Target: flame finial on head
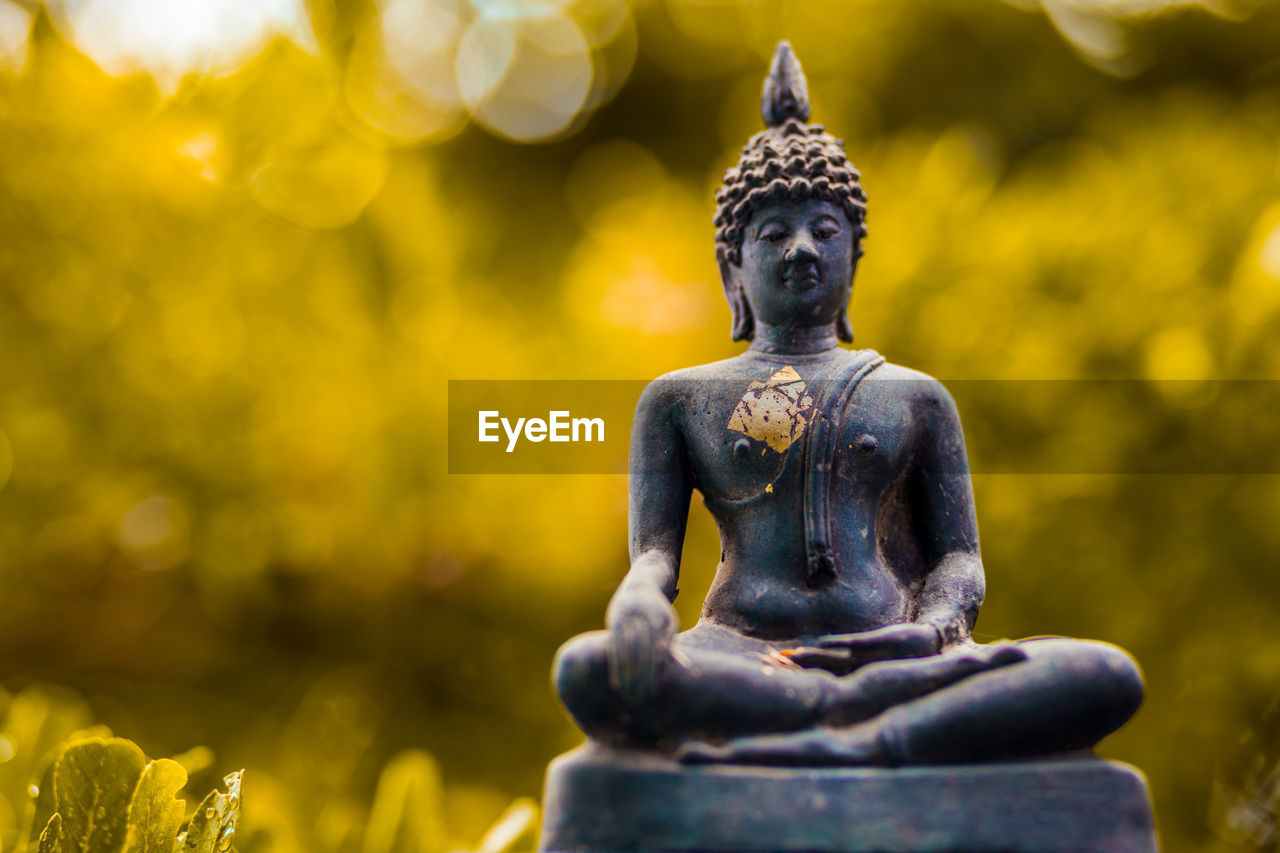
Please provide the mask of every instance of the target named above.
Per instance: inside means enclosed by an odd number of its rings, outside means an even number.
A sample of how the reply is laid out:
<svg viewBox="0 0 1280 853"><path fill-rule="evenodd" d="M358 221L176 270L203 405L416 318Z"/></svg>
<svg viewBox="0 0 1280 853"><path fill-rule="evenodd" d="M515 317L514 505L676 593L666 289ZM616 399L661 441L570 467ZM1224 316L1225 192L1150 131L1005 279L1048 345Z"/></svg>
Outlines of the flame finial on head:
<svg viewBox="0 0 1280 853"><path fill-rule="evenodd" d="M794 118L801 122L808 122L811 112L807 83L800 65L788 41L778 42L769 72L764 84L762 96L762 114L766 127L779 127L789 118Z"/></svg>

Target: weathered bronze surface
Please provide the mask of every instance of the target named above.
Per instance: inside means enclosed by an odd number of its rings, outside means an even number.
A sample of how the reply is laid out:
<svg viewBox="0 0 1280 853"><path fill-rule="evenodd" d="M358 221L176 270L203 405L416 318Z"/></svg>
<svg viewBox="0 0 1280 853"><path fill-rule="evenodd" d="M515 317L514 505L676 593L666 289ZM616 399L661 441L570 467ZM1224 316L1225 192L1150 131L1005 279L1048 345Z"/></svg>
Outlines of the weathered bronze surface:
<svg viewBox="0 0 1280 853"><path fill-rule="evenodd" d="M667 773L697 774L705 764L875 768L1038 759L1087 750L1126 721L1142 701L1143 685L1137 666L1123 650L1105 643L1055 638L977 645L970 637L985 592L964 438L954 404L937 380L838 343L853 341L847 306L865 229L866 197L839 141L811 123L805 81L788 45L782 43L766 82L762 110L767 129L750 140L717 197L717 254L736 339L750 341L740 357L675 372L652 383L639 401L631 438L630 569L607 608L606 630L576 637L560 649L553 676L562 702L597 750L618 766L654 760L668 761ZM723 556L697 625L680 633L672 606L692 490L699 490L719 527ZM611 845L644 849L652 838L612 839ZM546 845L578 846L571 826ZM893 770L878 782L892 792ZM722 839L721 848L744 845L742 840Z"/></svg>

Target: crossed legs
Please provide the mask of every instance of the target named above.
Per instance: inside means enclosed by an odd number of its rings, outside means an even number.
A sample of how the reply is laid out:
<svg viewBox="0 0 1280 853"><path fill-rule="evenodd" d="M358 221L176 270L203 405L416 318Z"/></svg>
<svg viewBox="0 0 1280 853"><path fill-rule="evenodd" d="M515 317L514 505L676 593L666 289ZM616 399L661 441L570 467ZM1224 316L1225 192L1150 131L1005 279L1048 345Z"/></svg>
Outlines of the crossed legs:
<svg viewBox="0 0 1280 853"><path fill-rule="evenodd" d="M975 761L1085 749L1126 722L1142 699L1142 680L1135 664L1122 650L1108 644L1055 638L965 647L936 657L871 664L840 678L824 671L778 667L748 652L727 652L678 642L661 671L653 700L640 707L627 707L609 686L607 667L608 633L595 632L574 638L561 649L555 665L555 684L564 704L584 732L597 740L679 748L684 761L810 765L907 764Z"/></svg>

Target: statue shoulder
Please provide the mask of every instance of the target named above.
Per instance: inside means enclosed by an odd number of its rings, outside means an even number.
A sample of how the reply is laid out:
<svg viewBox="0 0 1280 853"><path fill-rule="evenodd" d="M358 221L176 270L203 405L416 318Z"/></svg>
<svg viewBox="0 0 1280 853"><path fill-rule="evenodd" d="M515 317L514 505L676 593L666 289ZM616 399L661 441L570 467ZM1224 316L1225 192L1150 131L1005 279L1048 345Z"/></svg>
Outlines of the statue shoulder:
<svg viewBox="0 0 1280 853"><path fill-rule="evenodd" d="M727 380L740 379L747 376L740 365L736 365L737 359L727 359L721 361L679 369L660 376L650 382L641 395L640 406L668 406L713 393L717 383Z"/></svg>
<svg viewBox="0 0 1280 853"><path fill-rule="evenodd" d="M867 376L868 381L880 383L879 387L895 398L909 402L916 413L920 415L930 414L950 419L958 418L953 398L944 385L938 380L920 371L886 362Z"/></svg>
<svg viewBox="0 0 1280 853"><path fill-rule="evenodd" d="M647 421L671 422L679 420L681 412L685 405L696 393L696 387L706 378L701 366L678 370L662 375L650 381L643 391L637 403L635 415L637 423Z"/></svg>

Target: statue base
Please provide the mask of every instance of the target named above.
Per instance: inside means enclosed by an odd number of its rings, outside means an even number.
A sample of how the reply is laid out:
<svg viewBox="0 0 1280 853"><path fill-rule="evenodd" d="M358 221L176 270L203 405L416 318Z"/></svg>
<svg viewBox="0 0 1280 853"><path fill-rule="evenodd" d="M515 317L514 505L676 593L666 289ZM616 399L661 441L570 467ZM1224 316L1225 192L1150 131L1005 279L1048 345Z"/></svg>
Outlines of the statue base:
<svg viewBox="0 0 1280 853"><path fill-rule="evenodd" d="M922 766L898 768L775 768L736 766L685 766L657 755L587 744L552 761L546 777L541 851L823 851L847 853L866 851L1037 851L1107 850L1111 853L1154 853L1157 849L1149 796L1144 776L1135 768L1089 755L977 765Z"/></svg>

